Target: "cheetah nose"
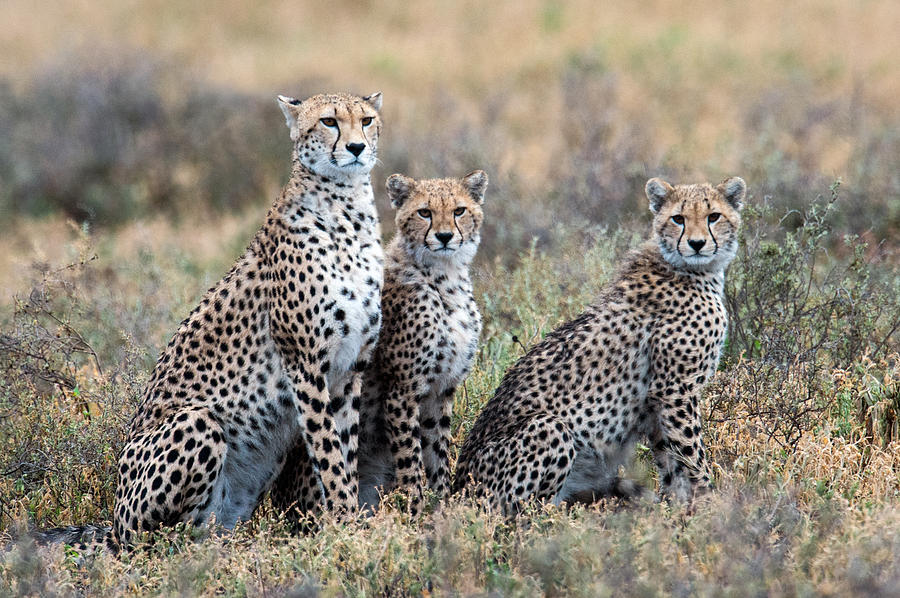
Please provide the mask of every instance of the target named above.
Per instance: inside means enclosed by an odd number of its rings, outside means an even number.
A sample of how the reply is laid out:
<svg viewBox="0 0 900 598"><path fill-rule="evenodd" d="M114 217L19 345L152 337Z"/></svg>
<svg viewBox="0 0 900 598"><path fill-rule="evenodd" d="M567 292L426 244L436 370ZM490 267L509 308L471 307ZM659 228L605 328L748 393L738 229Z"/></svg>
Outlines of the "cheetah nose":
<svg viewBox="0 0 900 598"><path fill-rule="evenodd" d="M364 143L350 143L345 146L347 150L353 154L354 156L358 157L366 147Z"/></svg>
<svg viewBox="0 0 900 598"><path fill-rule="evenodd" d="M440 233L436 233L435 236L445 247L453 237L453 233L442 232Z"/></svg>
<svg viewBox="0 0 900 598"><path fill-rule="evenodd" d="M696 251L694 252L699 252L705 244L705 240L702 239L698 240L688 240L688 245Z"/></svg>

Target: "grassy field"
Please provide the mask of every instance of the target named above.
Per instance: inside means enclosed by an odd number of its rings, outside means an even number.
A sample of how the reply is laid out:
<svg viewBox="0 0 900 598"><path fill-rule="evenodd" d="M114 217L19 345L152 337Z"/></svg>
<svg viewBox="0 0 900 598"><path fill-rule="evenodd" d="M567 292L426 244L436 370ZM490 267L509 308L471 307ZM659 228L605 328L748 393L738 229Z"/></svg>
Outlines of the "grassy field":
<svg viewBox="0 0 900 598"><path fill-rule="evenodd" d="M0 595L113 595L390 596L409 595L692 596L895 595L900 579L900 143L899 4L887 0L778 3L556 2L342 2L182 3L158 1L30 3L7 1L0 33L0 372L0 547ZM39 551L21 535L30 528L110 520L116 456L157 352L198 299L242 251L287 174L289 145L274 93L385 92L385 130L374 184L396 171L418 176L460 175L477 166L490 172L484 241L474 271L485 327L475 370L455 399L454 452L505 371L526 348L591 301L625 251L645 236L650 222L641 187L651 175L686 183L740 174L750 186L742 250L729 272L730 339L719 372L704 395L705 435L718 489L688 512L678 506L604 504L569 511L538 505L511 522L464 498L436 504L423 519L410 520L399 506L346 525L325 520L317 533L295 536L267 505L232 535L180 528L163 532L139 552L85 562L63 546ZM653 486L656 474L641 448L629 474ZM376 193L388 237L393 219L383 193Z"/></svg>

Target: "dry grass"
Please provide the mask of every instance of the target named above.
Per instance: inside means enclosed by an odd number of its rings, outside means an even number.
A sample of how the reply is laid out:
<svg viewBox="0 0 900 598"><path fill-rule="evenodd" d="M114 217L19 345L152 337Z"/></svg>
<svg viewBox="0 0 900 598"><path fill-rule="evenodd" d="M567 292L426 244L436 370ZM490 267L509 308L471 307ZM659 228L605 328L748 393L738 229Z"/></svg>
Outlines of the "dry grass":
<svg viewBox="0 0 900 598"><path fill-rule="evenodd" d="M772 494L747 490L730 490L714 497L689 517L660 505L648 505L625 511L582 509L567 513L553 508L537 508L511 523L466 502L453 502L413 526L396 512L384 512L369 520L339 528L326 524L318 536L289 536L275 520L243 528L228 536L189 542L190 532L171 533L147 550L120 560L103 556L84 567L75 567L60 546L41 556L24 544L6 556L2 582L15 595L64 595L76 592L89 595L411 596L430 595L586 596L749 595L889 596L898 580L898 518L895 511L850 512L825 498L803 506L789 489Z"/></svg>

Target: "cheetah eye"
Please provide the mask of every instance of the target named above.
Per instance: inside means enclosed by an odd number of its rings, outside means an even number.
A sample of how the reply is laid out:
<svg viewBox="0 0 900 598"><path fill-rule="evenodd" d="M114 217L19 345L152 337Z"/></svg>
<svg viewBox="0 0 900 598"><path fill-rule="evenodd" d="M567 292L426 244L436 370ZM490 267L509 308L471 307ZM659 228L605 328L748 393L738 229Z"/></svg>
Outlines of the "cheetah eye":
<svg viewBox="0 0 900 598"><path fill-rule="evenodd" d="M328 118L324 118L320 119L320 122L326 126L331 127L335 127L337 126L337 122L335 118L326 117Z"/></svg>
<svg viewBox="0 0 900 598"><path fill-rule="evenodd" d="M368 126L372 123L373 119L373 117L365 117L361 119L361 122L362 126Z"/></svg>
<svg viewBox="0 0 900 598"><path fill-rule="evenodd" d="M431 211L428 209L419 209L417 213L423 218L429 219L431 216Z"/></svg>
<svg viewBox="0 0 900 598"><path fill-rule="evenodd" d="M721 214L719 213L710 213L708 217L708 223L713 223L720 219Z"/></svg>
<svg viewBox="0 0 900 598"><path fill-rule="evenodd" d="M675 224L680 225L684 225L685 220L683 216L681 215L673 215L671 219Z"/></svg>
<svg viewBox="0 0 900 598"><path fill-rule="evenodd" d="M454 215L458 217L459 216L463 215L465 213L466 209L465 207L459 207L454 210Z"/></svg>

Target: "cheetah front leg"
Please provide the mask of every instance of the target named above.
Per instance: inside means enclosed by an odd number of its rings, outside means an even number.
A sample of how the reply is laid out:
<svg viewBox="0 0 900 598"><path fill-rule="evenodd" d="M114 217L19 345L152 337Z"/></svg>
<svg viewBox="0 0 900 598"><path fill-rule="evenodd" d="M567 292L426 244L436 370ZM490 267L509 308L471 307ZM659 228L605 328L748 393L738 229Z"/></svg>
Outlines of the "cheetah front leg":
<svg viewBox="0 0 900 598"><path fill-rule="evenodd" d="M300 427L310 455L317 470L325 501L325 507L342 515L355 511L357 504L358 485L355 476L351 475L342 446L341 433L339 432L329 393L323 376L311 376L296 372L291 374L296 394ZM306 378L313 378L312 383Z"/></svg>
<svg viewBox="0 0 900 598"><path fill-rule="evenodd" d="M335 417L339 423L338 430L341 440L342 449L350 478L355 488L355 493L358 493L358 466L359 432L360 410L362 398L362 388L365 368L367 364L360 361L354 368L350 381L344 388L344 396L340 402L340 407L335 410Z"/></svg>
<svg viewBox="0 0 900 598"><path fill-rule="evenodd" d="M326 480L333 471L333 466L324 471L320 465L312 466L321 462L315 454L315 439L308 432L302 441L298 443L288 456L281 474L272 489L271 496L274 508L287 514L289 519L297 523L304 513L315 512L325 496L326 507L331 508L325 488L335 480ZM330 397L326 388L323 392L322 402L327 404L333 417L335 437L339 439L340 450L345 473L344 478L349 496L358 497L358 444L359 408L361 399L362 381L365 363L357 366L339 394ZM319 423L313 423L314 429ZM344 511L347 507L338 507ZM308 431L309 425L303 428ZM352 506L356 507L355 500Z"/></svg>
<svg viewBox="0 0 900 598"><path fill-rule="evenodd" d="M450 491L449 459L448 454L451 437L451 420L455 388L449 388L441 396L434 400L427 401L421 408L422 448L424 467L429 487L439 496L443 496Z"/></svg>
<svg viewBox="0 0 900 598"><path fill-rule="evenodd" d="M654 459L659 470L660 493L686 504L695 495L710 488L710 476L701 434L702 429L699 408L700 389L688 382L675 384L667 385L660 383L656 384L649 400L657 409L657 425L651 436Z"/></svg>
<svg viewBox="0 0 900 598"><path fill-rule="evenodd" d="M413 515L418 514L422 499L422 492L425 485L425 476L422 455L419 401L413 386L409 384L395 384L388 390L385 405L385 418L395 474L396 487L406 490L410 497L410 510Z"/></svg>

